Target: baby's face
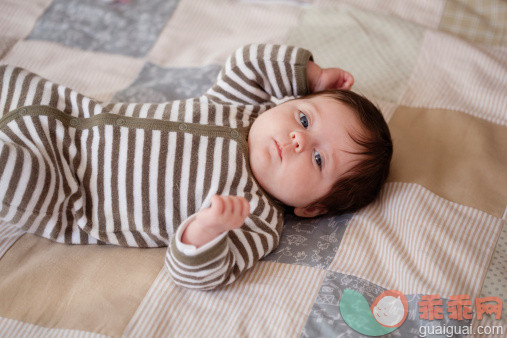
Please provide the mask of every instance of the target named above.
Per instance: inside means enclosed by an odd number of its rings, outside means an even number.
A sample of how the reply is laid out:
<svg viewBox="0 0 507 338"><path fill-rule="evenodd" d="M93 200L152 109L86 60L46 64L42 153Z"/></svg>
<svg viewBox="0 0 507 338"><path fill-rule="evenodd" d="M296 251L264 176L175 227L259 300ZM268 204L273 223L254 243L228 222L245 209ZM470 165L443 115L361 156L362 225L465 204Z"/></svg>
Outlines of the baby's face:
<svg viewBox="0 0 507 338"><path fill-rule="evenodd" d="M249 160L254 176L265 191L288 206L299 207L307 207L312 202L325 196L340 177L349 171L361 156L350 152L360 152L361 148L348 134L357 135L362 130L361 125L351 108L327 96L319 96L308 99L298 99L285 102L261 114L254 122L249 132Z"/></svg>

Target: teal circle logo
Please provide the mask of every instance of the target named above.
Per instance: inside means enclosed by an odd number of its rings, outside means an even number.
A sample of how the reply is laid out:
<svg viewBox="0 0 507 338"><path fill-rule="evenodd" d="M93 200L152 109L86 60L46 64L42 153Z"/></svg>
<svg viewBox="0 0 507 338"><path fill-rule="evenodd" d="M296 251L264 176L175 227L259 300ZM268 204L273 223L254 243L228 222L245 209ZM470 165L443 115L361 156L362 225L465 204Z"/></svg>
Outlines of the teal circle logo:
<svg viewBox="0 0 507 338"><path fill-rule="evenodd" d="M402 293L396 290L388 290L381 293L370 306L362 294L352 289L345 289L341 297L339 306L342 317L347 324L356 331L362 334L372 336L379 336L392 332L402 325L405 320L408 313L408 302L406 296Z"/></svg>

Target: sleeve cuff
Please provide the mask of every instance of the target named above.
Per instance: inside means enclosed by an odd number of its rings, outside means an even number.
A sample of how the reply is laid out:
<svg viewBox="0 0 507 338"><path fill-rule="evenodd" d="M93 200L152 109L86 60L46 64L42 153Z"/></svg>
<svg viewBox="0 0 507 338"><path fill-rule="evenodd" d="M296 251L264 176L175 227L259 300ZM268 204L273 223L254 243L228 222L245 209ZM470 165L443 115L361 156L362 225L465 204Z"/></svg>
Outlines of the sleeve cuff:
<svg viewBox="0 0 507 338"><path fill-rule="evenodd" d="M313 57L311 52L305 49L299 48L297 52L295 67L294 66L295 73L297 90L296 95L299 96L310 94L310 90L308 82L307 71L307 67L308 61L313 61Z"/></svg>
<svg viewBox="0 0 507 338"><path fill-rule="evenodd" d="M177 249L182 253L187 256L196 256L205 251L211 248L221 241L227 234L227 231L221 234L209 242L202 246L198 248L196 246L188 244L181 242L182 235L185 230L190 223L196 216L196 214L194 214L178 227L177 231L175 235L175 241Z"/></svg>

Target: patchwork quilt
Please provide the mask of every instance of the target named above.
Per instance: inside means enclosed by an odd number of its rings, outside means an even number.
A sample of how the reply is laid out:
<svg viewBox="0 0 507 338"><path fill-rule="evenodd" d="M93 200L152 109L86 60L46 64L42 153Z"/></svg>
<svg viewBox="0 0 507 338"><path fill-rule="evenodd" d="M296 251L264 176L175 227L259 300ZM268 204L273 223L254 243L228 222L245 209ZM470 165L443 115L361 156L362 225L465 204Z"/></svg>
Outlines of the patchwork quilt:
<svg viewBox="0 0 507 338"><path fill-rule="evenodd" d="M0 224L0 336L13 337L55 336L76 337L358 337L373 335L409 337L432 336L504 336L507 332L507 319L500 306L507 300L507 1L501 0L209 0L5 0L0 2L0 64L16 65L106 104L118 102L157 103L200 96L212 85L227 57L239 47L251 43L293 44L312 51L315 61L323 67L339 66L355 76L354 90L368 97L381 108L392 133L394 148L391 174L377 201L355 213L304 220L288 214L279 247L230 286L210 291L193 291L173 285L164 267L165 248L142 249L100 245L64 245L25 233L6 223ZM392 327L376 316L389 298L398 300L383 313L397 319Z"/></svg>

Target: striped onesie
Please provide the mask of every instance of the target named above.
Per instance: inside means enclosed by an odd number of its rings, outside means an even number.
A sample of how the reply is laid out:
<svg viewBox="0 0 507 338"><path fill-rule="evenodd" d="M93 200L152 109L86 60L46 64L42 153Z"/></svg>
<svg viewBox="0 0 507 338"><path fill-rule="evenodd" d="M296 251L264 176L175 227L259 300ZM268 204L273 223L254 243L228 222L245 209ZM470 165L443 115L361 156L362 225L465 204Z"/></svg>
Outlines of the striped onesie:
<svg viewBox="0 0 507 338"><path fill-rule="evenodd" d="M289 46L267 45L250 45L239 49L228 59L215 84L201 97L158 104L100 103L20 68L9 66L0 66L0 224L8 223L24 230L62 243L79 244L110 244L135 247L152 247L169 246L166 254L165 265L175 283L189 288L210 289L233 282L240 274L270 252L278 245L283 223L283 207L264 192L253 176L249 165L247 142L248 130L257 115L276 105L270 99L307 94L306 65L312 54L305 50ZM250 213L241 228L227 232L199 248L183 244L180 239L184 229L197 211L210 205L210 199L214 194L244 196L250 202Z"/></svg>

